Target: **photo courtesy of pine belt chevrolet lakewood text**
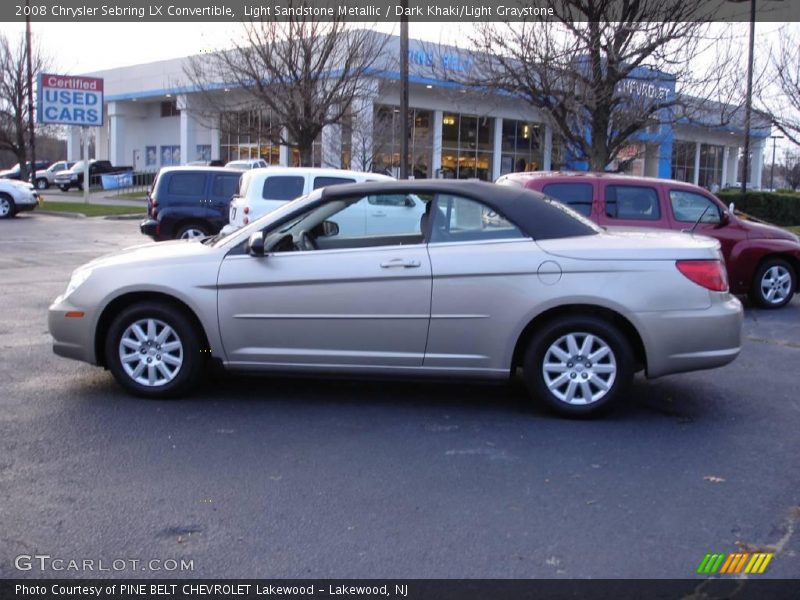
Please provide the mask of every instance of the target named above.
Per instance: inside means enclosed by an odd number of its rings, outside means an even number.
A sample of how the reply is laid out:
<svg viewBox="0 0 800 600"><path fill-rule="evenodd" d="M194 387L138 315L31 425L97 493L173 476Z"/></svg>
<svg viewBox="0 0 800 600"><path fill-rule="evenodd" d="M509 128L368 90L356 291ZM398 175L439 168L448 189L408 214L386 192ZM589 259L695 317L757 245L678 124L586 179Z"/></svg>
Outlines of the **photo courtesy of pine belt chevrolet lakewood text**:
<svg viewBox="0 0 800 600"><path fill-rule="evenodd" d="M230 370L363 375L508 379L519 371L531 395L564 416L587 416L601 413L620 401L638 370L650 378L730 364L741 351L742 304L730 293L719 241L707 237L655 230L608 232L566 206L533 190L469 181L421 180L354 183L322 188L289 202L233 231L206 238L147 244L94 260L75 270L65 292L49 308L49 326L56 354L106 367L128 392L151 399L186 395L198 382L211 362ZM355 210L362 217L365 198L379 205L404 207L383 217L398 220L375 232L347 227ZM414 220L404 217L421 206Z"/></svg>

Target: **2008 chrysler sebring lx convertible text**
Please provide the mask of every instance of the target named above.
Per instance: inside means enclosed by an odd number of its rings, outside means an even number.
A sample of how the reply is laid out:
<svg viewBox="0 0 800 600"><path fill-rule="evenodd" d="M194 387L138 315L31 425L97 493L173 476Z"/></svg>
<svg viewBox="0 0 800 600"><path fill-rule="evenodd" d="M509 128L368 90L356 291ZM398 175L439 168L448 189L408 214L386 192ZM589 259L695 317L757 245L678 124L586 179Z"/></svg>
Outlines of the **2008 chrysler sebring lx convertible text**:
<svg viewBox="0 0 800 600"><path fill-rule="evenodd" d="M226 236L144 245L93 261L76 270L64 294L50 307L49 324L56 354L107 367L127 391L149 398L173 397L186 392L198 381L208 360L239 370L508 378L520 366L529 391L561 414L577 416L597 413L623 396L635 372L644 369L648 377L721 366L731 362L740 352L742 306L730 293L717 240L667 232L607 233L576 213L536 192L484 183L422 180L342 185L315 191ZM426 203L422 217L391 234L340 236L337 223L364 201L376 205L407 205L408 196Z"/></svg>

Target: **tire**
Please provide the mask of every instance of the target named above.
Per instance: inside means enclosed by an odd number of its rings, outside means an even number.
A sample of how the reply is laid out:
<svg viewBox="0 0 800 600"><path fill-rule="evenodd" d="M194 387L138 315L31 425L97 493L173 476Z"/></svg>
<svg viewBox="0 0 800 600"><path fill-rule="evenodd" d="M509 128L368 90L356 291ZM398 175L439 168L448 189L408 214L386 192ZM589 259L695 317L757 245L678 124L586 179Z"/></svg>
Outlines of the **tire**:
<svg viewBox="0 0 800 600"><path fill-rule="evenodd" d="M559 317L545 324L532 338L523 360L523 379L530 393L543 402L553 411L565 417L582 418L598 416L607 412L626 394L634 375L634 357L630 342L614 324L597 317L585 315ZM593 360L586 359L604 350L607 351ZM588 339L591 348L584 347ZM545 363L551 368L545 369Z"/></svg>
<svg viewBox="0 0 800 600"><path fill-rule="evenodd" d="M12 197L6 194L0 194L0 219L13 218L16 214L16 207L14 201Z"/></svg>
<svg viewBox="0 0 800 600"><path fill-rule="evenodd" d="M37 178L36 181L35 185L36 189L41 190L45 190L49 188L49 181L45 178Z"/></svg>
<svg viewBox="0 0 800 600"><path fill-rule="evenodd" d="M769 309L781 308L790 302L797 289L797 274L792 265L782 258L771 258L764 261L756 270L750 292L750 298L759 307Z"/></svg>
<svg viewBox="0 0 800 600"><path fill-rule="evenodd" d="M150 399L162 399L179 397L190 391L199 382L205 362L201 353L201 337L185 313L167 304L148 301L133 305L123 310L113 321L108 331L104 345L106 364L119 384L131 394Z"/></svg>
<svg viewBox="0 0 800 600"><path fill-rule="evenodd" d="M184 239L188 240L201 238L209 235L207 226L201 223L194 222L181 225L181 226L177 231L174 239Z"/></svg>

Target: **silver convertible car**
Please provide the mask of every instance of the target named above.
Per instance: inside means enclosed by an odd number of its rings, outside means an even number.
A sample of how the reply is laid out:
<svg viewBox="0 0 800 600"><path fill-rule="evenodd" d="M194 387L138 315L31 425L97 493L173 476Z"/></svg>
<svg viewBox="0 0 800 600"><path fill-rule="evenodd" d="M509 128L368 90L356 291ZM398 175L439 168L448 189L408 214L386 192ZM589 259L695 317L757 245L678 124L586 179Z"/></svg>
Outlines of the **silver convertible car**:
<svg viewBox="0 0 800 600"><path fill-rule="evenodd" d="M227 236L138 246L92 261L74 271L66 291L50 306L49 323L56 354L106 367L127 391L148 398L174 397L189 392L212 362L231 370L363 375L509 378L519 370L531 394L562 414L583 417L604 410L624 396L635 372L642 370L650 377L722 366L734 360L740 350L742 306L729 292L718 241L679 233L608 233L564 206L536 192L477 182L419 180L342 185L319 190L285 205ZM407 196L426 203L422 218L393 234L348 236L340 234L337 222L362 199L393 204Z"/></svg>

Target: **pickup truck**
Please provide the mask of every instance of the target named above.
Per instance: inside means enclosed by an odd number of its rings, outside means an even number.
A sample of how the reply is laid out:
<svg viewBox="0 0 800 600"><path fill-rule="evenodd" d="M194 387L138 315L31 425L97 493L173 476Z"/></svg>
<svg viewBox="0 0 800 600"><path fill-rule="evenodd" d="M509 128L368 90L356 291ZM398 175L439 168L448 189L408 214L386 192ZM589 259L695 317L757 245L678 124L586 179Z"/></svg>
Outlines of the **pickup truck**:
<svg viewBox="0 0 800 600"><path fill-rule="evenodd" d="M63 191L67 191L74 186L83 191L84 167L84 161L77 161L69 170L63 171L57 174L54 179L54 184ZM100 176L104 174L110 174L124 172L133 170L133 166L121 166L115 167L107 160L92 160L89 161L89 175L90 187L100 183Z"/></svg>

